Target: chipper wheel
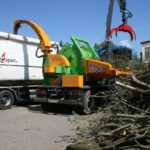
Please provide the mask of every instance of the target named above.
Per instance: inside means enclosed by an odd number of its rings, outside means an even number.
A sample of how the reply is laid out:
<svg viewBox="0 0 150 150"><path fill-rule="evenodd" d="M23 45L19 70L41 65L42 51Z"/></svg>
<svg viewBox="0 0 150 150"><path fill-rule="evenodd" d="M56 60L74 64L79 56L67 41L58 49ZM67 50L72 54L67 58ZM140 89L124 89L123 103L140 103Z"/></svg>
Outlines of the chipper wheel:
<svg viewBox="0 0 150 150"><path fill-rule="evenodd" d="M96 109L96 104L94 100L90 97L91 93L91 91L89 90L87 91L85 91L83 98L83 102L84 112L85 114L89 114L93 113Z"/></svg>
<svg viewBox="0 0 150 150"><path fill-rule="evenodd" d="M3 110L11 108L11 107L14 103L14 96L11 91L7 90L4 90L0 91L0 109Z"/></svg>

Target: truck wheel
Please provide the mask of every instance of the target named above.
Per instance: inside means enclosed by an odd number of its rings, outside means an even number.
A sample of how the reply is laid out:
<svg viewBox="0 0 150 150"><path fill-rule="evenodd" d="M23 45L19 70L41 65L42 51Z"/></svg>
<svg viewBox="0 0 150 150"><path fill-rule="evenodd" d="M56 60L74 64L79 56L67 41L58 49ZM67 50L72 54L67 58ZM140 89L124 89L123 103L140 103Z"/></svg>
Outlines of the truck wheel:
<svg viewBox="0 0 150 150"><path fill-rule="evenodd" d="M93 112L95 112L93 111L97 108L96 107L95 101L90 98L91 93L89 89L88 91L86 91L83 98L83 102L84 112L86 114L91 114Z"/></svg>
<svg viewBox="0 0 150 150"><path fill-rule="evenodd" d="M4 91L0 91L0 109L3 110L11 108L11 107L14 103L14 97L12 93L13 92L11 92L8 90L2 90Z"/></svg>

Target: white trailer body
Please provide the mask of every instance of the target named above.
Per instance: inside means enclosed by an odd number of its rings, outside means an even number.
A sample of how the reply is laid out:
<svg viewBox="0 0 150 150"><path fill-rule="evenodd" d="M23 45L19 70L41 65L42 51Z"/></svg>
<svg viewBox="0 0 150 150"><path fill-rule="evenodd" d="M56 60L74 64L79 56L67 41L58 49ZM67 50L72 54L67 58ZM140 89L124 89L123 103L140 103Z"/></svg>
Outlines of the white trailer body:
<svg viewBox="0 0 150 150"><path fill-rule="evenodd" d="M43 55L43 54L40 49L38 49L40 43L39 39L16 35L3 32L0 32L0 109L6 109L11 108L11 107L15 101L20 102L28 102L32 101L33 96L36 92L36 88L37 89L41 86L42 86L43 77L42 72L42 67L43 59L42 57L38 58L36 56L37 48L38 50L38 56ZM56 53L56 49L51 49L52 53ZM57 44L59 43L53 42L51 43L53 44Z"/></svg>
<svg viewBox="0 0 150 150"><path fill-rule="evenodd" d="M41 80L43 79L42 70L42 58L37 58L36 55L36 51L39 45L40 41L41 40L33 38L17 35L11 34L3 32L0 32L0 85L7 82L8 85L8 83L10 84L12 80L14 85L14 80L17 85L18 85L17 81L21 83L25 81L27 84L27 81L29 81L28 84L32 84L32 81L36 81ZM41 51L39 49L38 54L38 55L42 55Z"/></svg>

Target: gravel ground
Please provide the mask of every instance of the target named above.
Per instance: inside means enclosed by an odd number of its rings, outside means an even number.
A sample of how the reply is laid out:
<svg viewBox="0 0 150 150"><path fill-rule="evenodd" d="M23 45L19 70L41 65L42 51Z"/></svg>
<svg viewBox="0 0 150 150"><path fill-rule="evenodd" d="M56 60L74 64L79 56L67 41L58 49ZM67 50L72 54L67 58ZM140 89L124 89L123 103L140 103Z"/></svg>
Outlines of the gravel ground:
<svg viewBox="0 0 150 150"><path fill-rule="evenodd" d="M40 105L31 105L29 106L23 107L19 106L15 106L12 108L8 110L0 110L0 150L65 150L66 146L70 143L68 143L69 136L73 135L74 133L74 128L72 124L67 120L71 115L71 110L70 112L66 112L60 111L48 113L43 113L43 112Z"/></svg>

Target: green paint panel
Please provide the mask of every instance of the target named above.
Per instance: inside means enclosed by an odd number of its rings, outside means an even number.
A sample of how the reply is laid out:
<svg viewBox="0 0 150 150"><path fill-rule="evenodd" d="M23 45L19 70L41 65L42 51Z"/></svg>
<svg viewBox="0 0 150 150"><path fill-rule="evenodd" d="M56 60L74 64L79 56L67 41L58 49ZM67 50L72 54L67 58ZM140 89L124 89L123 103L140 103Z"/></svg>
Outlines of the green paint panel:
<svg viewBox="0 0 150 150"><path fill-rule="evenodd" d="M67 74L65 75L70 74L70 67L60 66L56 66L55 69L55 73L63 74Z"/></svg>
<svg viewBox="0 0 150 150"><path fill-rule="evenodd" d="M89 42L78 38L76 38L72 36L71 39L73 43L73 45L68 44L68 43L64 45L63 46L61 50L60 49L59 54L64 55L69 61L71 65L71 70L72 68L71 74L76 75L84 75L85 73L85 64L84 59L88 59L99 60L99 58L94 49L90 46Z"/></svg>

